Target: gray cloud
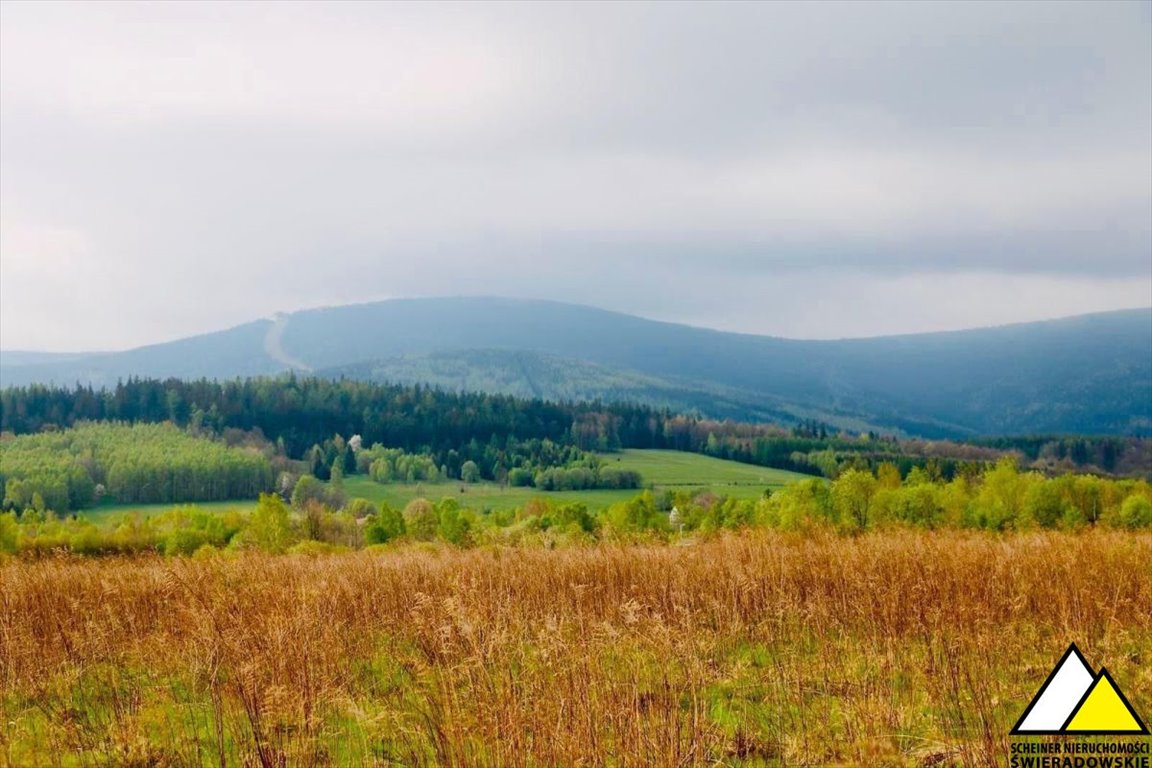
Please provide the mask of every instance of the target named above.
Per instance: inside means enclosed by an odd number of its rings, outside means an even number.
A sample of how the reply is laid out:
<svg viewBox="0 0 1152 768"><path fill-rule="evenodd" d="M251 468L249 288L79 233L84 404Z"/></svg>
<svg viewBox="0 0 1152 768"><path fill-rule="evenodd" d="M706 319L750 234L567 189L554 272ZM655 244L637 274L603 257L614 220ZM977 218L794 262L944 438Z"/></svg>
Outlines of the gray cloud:
<svg viewBox="0 0 1152 768"><path fill-rule="evenodd" d="M626 311L751 331L834 337L982 324L1152 303L1152 14L1147 3L420 5L377 4L7 4L0 26L0 341L4 347L116 347L221 327L277 310L394 296L493 293L583 301ZM798 295L839 296L837 301L799 303ZM775 303L756 300L781 290L793 294ZM913 286L918 297L894 301Z"/></svg>

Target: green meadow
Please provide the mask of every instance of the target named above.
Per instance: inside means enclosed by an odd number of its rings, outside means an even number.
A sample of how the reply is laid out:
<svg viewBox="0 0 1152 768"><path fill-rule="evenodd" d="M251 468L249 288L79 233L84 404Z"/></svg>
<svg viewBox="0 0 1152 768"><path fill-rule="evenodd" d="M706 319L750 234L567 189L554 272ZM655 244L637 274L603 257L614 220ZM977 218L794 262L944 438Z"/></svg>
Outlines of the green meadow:
<svg viewBox="0 0 1152 768"><path fill-rule="evenodd" d="M645 482L660 487L710 487L714 492L740 496L750 494L757 497L766 488L779 488L789 483L809 477L798 473L728 461L698 454L667 450L626 450L618 454L605 454L600 457L607 463L616 462L615 466L640 472Z"/></svg>
<svg viewBox="0 0 1152 768"><path fill-rule="evenodd" d="M708 490L716 494L745 499L759 498L767 488L773 490L808 476L786 471L743 464L695 454L662 450L626 450L619 453L601 455L605 463L616 467L641 472L645 486L657 491L677 491ZM344 478L343 487L349 498L365 498L376 504L384 502L399 510L414 498L427 498L435 501L447 497L457 498L462 506L481 511L497 511L519 507L532 498L545 498L564 503L582 503L594 511L634 497L640 491L633 489L541 492L533 488L519 488L488 482L469 484L458 481L407 484L401 483L379 484L360 474ZM146 518L183 505L161 504L106 504L78 513L96 523L108 523L129 513ZM222 512L234 509L247 512L253 507L255 499L196 503L198 509Z"/></svg>
<svg viewBox="0 0 1152 768"><path fill-rule="evenodd" d="M98 525L117 522L126 516L133 515L146 519L180 507L194 506L202 511L221 513L234 510L246 513L252 510L256 503L256 499L239 499L225 501L193 502L174 504L169 503L155 504L101 504L95 507L77 512L77 516L89 520Z"/></svg>

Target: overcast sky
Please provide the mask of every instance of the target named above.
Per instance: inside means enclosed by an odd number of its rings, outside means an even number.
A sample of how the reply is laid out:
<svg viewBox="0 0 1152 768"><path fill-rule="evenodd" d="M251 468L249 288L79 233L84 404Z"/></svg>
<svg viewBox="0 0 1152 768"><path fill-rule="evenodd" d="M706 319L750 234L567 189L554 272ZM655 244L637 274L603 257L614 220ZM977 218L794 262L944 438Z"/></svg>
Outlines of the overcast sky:
<svg viewBox="0 0 1152 768"><path fill-rule="evenodd" d="M979 326L1152 304L1152 4L1145 2L834 4L524 4L22 3L0 3L0 346L9 349L117 349L226 327L280 311L400 296L497 295L556 299L718 328L814 339Z"/></svg>

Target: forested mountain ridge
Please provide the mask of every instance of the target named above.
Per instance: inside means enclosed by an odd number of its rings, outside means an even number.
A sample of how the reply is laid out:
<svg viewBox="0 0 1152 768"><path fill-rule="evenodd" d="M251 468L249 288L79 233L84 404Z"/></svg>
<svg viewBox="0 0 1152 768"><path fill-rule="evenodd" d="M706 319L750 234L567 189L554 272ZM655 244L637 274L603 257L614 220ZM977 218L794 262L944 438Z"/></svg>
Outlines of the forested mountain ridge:
<svg viewBox="0 0 1152 768"><path fill-rule="evenodd" d="M719 417L786 422L813 418L837 425L934 437L1037 433L1148 434L1152 431L1152 309L1129 310L977 330L833 341L802 341L701 329L570 304L489 298L399 300L296 312L277 322L259 321L218 333L122 352L40 364L14 365L0 357L0 384L5 386L37 382L111 384L131 376L231 378L284 371L284 357L333 376L427 382L450 388L481 385L492 391L535 396L634 400ZM267 352L267 339L275 326L281 361Z"/></svg>
<svg viewBox="0 0 1152 768"><path fill-rule="evenodd" d="M560 356L527 351L488 349L470 349L393 357L318 370L316 375L383 383L426 384L450 391L484 392L560 402L600 401L637 403L680 413L692 413L740 421L789 423L809 417L809 413L785 401L712 383L671 376L660 377ZM829 425L864 431L875 426L824 414Z"/></svg>

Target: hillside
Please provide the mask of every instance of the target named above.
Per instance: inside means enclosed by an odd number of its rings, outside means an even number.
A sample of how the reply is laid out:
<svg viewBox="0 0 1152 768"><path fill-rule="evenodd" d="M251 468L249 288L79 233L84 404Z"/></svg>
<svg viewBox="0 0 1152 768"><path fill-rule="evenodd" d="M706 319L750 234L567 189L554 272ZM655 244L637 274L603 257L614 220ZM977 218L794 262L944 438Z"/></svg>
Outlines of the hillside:
<svg viewBox="0 0 1152 768"><path fill-rule="evenodd" d="M62 353L16 350L0 350L0 370L9 366L23 366L66 362L93 356L99 353Z"/></svg>
<svg viewBox="0 0 1152 768"><path fill-rule="evenodd" d="M73 354L38 359L36 354L26 352L0 353L0 386L13 386L31 383L51 383L68 386L78 382L99 387L111 385L128 377L229 378L277 373L287 368L265 352L264 345L273 323L266 319L225 330L124 351L85 355Z"/></svg>
<svg viewBox="0 0 1152 768"><path fill-rule="evenodd" d="M847 427L881 429L931 437L1035 433L1147 434L1152 431L1152 309L1130 310L977 330L836 341L803 341L724 332L660 322L587 307L550 302L484 298L453 298L392 301L298 312L220 332L119 353L21 365L0 358L0 385L36 382L109 384L132 375L229 378L307 367L333 376L430 383L449 388L470 388L559 399L593 398L633 400L725 418L785 421L812 417Z"/></svg>
<svg viewBox="0 0 1152 768"><path fill-rule="evenodd" d="M717 384L670 376L660 377L559 356L527 351L476 349L394 357L317 370L319 376L407 384L423 383L454 391L478 391L563 402L573 401L633 402L685 413L701 413L715 418L748 421L788 421L805 417L802 410L766 395L743 391Z"/></svg>

